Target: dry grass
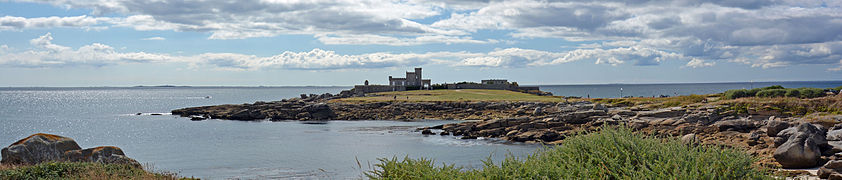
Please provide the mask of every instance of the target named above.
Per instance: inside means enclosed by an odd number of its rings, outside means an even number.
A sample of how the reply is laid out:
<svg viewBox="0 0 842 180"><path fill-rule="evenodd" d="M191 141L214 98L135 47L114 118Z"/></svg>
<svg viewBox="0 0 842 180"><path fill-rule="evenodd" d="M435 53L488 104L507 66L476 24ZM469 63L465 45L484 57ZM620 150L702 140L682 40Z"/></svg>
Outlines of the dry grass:
<svg viewBox="0 0 842 180"><path fill-rule="evenodd" d="M28 166L4 165L0 165L0 179L78 179L104 179L102 180L111 179L188 179L179 177L176 173L161 172L153 173L138 167L128 165L106 164L83 162L49 162Z"/></svg>
<svg viewBox="0 0 842 180"><path fill-rule="evenodd" d="M805 99L788 97L763 98L755 97L734 99L732 100L725 100L718 102L718 104L729 105L737 113L741 113L752 110L776 111L786 115L797 116L801 116L810 115L815 113L832 114L842 114L842 96L836 95L838 96L829 96L809 99Z"/></svg>
<svg viewBox="0 0 842 180"><path fill-rule="evenodd" d="M668 107L685 106L693 104L717 101L718 100L717 95L685 95L687 96L664 97L663 98L659 97L640 97L618 98L599 98L591 99L591 101L600 103L609 104L616 106L637 106L641 105L648 108L661 108Z"/></svg>
<svg viewBox="0 0 842 180"><path fill-rule="evenodd" d="M425 90L403 91L385 92L369 94L367 97L356 97L331 100L331 102L358 103L379 102L396 101L419 102L436 102L459 101L516 101L553 102L564 101L562 97L546 96L539 96L525 93L503 90L471 89L462 89L452 90L449 89L445 90Z"/></svg>

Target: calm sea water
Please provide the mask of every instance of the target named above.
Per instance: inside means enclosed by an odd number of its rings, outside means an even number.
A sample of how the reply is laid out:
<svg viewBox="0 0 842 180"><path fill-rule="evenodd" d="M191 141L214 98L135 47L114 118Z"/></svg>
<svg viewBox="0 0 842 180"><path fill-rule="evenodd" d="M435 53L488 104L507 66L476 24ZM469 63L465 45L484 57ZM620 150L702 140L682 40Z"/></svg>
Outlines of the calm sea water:
<svg viewBox="0 0 842 180"><path fill-rule="evenodd" d="M732 89L746 89L764 87L775 85L780 85L787 88L812 87L815 88L826 88L842 86L842 81L805 81L793 82L743 82L721 83L692 83L670 84L607 84L585 85L557 85L539 86L542 91L552 92L556 96L572 96L587 97L588 95L593 98L621 97L632 96L637 97L641 96L648 97L664 95L674 96L677 95L703 94L720 93Z"/></svg>
<svg viewBox="0 0 842 180"><path fill-rule="evenodd" d="M336 93L348 87L311 87L267 88L250 87L246 88L0 88L0 146L6 146L33 133L53 133L73 138L83 147L110 145L121 147L127 155L143 163L149 163L157 169L208 179L225 179L230 178L253 179L286 178L321 179L342 179L357 178L380 158L397 157L427 157L445 163L469 167L481 167L482 161L490 155L499 162L509 153L518 156L526 155L540 147L533 145L505 143L497 140L461 140L451 136L423 136L413 130L418 127L450 123L456 121L433 121L411 122L385 121L331 121L325 124L306 124L294 121L284 122L248 122L213 120L194 122L184 118L168 115L158 116L144 115L136 117L135 113L166 113L173 109L203 105L249 103L256 101L269 101L295 97L302 93Z"/></svg>
<svg viewBox="0 0 842 180"><path fill-rule="evenodd" d="M491 139L461 140L451 136L423 136L412 130L418 127L450 123L456 121L432 121L410 122L388 121L331 121L325 124L306 124L294 121L282 122L251 122L212 120L196 122L170 115L154 116L148 115L136 116L135 113L165 113L178 108L208 105L250 103L256 101L270 101L297 96L302 93L336 93L349 87L178 87L173 88L136 87L132 88L0 88L0 146L5 146L33 133L53 133L73 138L83 147L110 145L121 147L130 157L151 165L156 169L209 179L241 178L246 179L291 178L343 179L357 178L381 157L427 157L445 163L468 167L481 167L481 161L490 156L498 162L508 154L523 156L535 151L539 146L503 142ZM834 87L842 85L842 81L832 82L723 83L693 84L629 84L540 86L543 90L566 96L617 97L622 87L626 96L674 95L715 93L730 89L760 87L779 84L788 87Z"/></svg>

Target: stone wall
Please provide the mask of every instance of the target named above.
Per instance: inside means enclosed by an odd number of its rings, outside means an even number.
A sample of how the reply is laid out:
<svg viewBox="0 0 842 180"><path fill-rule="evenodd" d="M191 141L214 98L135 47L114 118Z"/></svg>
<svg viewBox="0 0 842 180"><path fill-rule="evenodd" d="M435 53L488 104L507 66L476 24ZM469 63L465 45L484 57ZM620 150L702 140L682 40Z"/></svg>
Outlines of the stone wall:
<svg viewBox="0 0 842 180"><path fill-rule="evenodd" d="M539 90L539 86L521 86L523 87L516 86L509 84L447 84L447 88L450 89L489 89L510 90L522 90L526 91L533 90Z"/></svg>
<svg viewBox="0 0 842 180"><path fill-rule="evenodd" d="M405 91L406 86L399 86L379 85L367 85L369 86L363 85L356 85L353 90L355 95L361 96L367 93L385 92L392 91Z"/></svg>

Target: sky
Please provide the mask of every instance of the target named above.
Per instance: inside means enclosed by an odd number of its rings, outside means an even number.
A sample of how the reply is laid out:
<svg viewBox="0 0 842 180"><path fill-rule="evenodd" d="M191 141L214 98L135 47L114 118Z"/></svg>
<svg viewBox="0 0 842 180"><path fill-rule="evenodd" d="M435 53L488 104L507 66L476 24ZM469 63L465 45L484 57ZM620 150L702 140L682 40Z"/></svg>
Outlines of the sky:
<svg viewBox="0 0 842 180"><path fill-rule="evenodd" d="M0 0L0 87L35 86L124 86L147 85L255 86L353 85L368 80L375 84L387 84L387 76L401 77L416 67L423 67L423 76L437 83L502 79L533 85L570 84L720 82L842 80L842 0L565 0L557 1L417 0L319 1L297 0L159 0L138 1L118 0Z"/></svg>

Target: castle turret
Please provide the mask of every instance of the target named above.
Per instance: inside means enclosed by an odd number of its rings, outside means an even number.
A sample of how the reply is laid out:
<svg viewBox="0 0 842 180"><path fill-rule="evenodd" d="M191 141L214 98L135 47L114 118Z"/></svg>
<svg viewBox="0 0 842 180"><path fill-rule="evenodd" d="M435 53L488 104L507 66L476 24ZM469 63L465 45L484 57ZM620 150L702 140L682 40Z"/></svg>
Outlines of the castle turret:
<svg viewBox="0 0 842 180"><path fill-rule="evenodd" d="M417 84L417 85L421 85L422 83L421 84L422 78L422 68L414 68Z"/></svg>

